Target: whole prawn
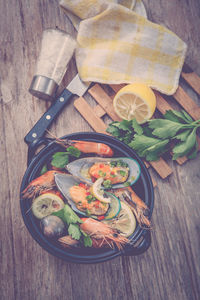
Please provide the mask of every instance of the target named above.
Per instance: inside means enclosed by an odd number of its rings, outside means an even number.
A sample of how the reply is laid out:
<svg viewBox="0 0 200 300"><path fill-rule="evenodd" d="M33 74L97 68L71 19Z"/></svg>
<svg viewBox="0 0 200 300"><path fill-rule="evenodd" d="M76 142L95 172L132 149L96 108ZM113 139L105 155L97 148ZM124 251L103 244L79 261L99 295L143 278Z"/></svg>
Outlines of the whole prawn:
<svg viewBox="0 0 200 300"><path fill-rule="evenodd" d="M94 153L98 155L108 157L112 157L113 155L114 154L112 148L107 145L103 143L94 142L77 140L64 139L60 139L55 136L50 132L47 129L48 134L49 134L55 139L56 143L57 143L66 148L70 146L70 145L76 148L82 152L83 153L89 154L90 153Z"/></svg>
<svg viewBox="0 0 200 300"><path fill-rule="evenodd" d="M144 225L150 228L151 226L150 220L149 220L145 214L148 210L148 207L132 189L131 187L125 187L127 188L114 189L116 190L112 191L120 200L126 203L130 207L134 214L137 220L141 227L142 226Z"/></svg>
<svg viewBox="0 0 200 300"><path fill-rule="evenodd" d="M51 190L56 187L54 174L55 175L57 173L61 173L61 172L53 170L49 170L51 171L48 171L42 175L31 181L25 189L23 190L22 195L23 199L29 199L34 198L43 193Z"/></svg>
<svg viewBox="0 0 200 300"><path fill-rule="evenodd" d="M129 241L126 237L122 236L118 231L112 228L106 224L102 223L91 218L82 218L80 219L84 222L80 225L80 229L89 235L92 241L92 247L96 248L100 248L106 246L112 247L113 249L115 245L120 251L122 249L124 245L125 245L130 242ZM74 246L78 244L78 242L68 236L64 236L58 240L63 246L69 247Z"/></svg>

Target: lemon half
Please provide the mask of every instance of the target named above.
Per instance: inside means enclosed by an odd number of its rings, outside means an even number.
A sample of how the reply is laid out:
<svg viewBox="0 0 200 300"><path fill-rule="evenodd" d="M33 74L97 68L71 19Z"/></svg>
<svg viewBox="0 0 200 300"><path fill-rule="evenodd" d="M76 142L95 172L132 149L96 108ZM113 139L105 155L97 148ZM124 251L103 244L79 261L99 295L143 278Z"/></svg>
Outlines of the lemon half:
<svg viewBox="0 0 200 300"><path fill-rule="evenodd" d="M133 83L126 86L119 90L115 96L113 102L113 106L116 113L120 118L127 120L131 120L135 118L140 125L150 119L153 115L156 108L156 98L151 88L146 85L142 83Z"/></svg>

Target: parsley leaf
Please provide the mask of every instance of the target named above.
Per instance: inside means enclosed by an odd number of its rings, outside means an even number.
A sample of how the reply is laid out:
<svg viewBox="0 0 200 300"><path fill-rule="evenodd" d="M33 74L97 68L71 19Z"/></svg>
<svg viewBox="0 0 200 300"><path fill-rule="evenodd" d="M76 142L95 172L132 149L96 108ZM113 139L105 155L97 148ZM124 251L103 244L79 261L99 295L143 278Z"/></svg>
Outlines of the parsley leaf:
<svg viewBox="0 0 200 300"><path fill-rule="evenodd" d="M52 211L52 215L54 215L60 218L60 220L61 218L63 222L66 222L64 215L64 207L63 209L53 212Z"/></svg>
<svg viewBox="0 0 200 300"><path fill-rule="evenodd" d="M169 110L164 114L165 119L166 118L167 119L175 122L190 123L193 121L189 115L185 112L182 110L183 111ZM188 118L188 117L191 119L190 121Z"/></svg>
<svg viewBox="0 0 200 300"><path fill-rule="evenodd" d="M193 119L189 116L191 115L187 114L183 109L182 112L185 117L189 122L189 123L193 122Z"/></svg>
<svg viewBox="0 0 200 300"><path fill-rule="evenodd" d="M188 130L185 130L178 134L173 137L173 139L178 139L182 141L185 141L190 133L191 133L191 129L186 129Z"/></svg>
<svg viewBox="0 0 200 300"><path fill-rule="evenodd" d="M194 128L191 133L192 134L189 134L186 140L182 142L181 142L174 146L172 152L173 150L173 158L171 159L176 159L181 156L187 155L192 149L195 146L196 142L196 132L197 128Z"/></svg>
<svg viewBox="0 0 200 300"><path fill-rule="evenodd" d="M113 125L114 126L120 129L121 130L126 131L130 131L131 133L131 122L126 120L122 120L121 122L114 122Z"/></svg>
<svg viewBox="0 0 200 300"><path fill-rule="evenodd" d="M58 152L54 154L53 157L52 162L51 160L51 165L57 168L61 168L60 169L64 168L69 161L69 157L67 153L65 152Z"/></svg>
<svg viewBox="0 0 200 300"><path fill-rule="evenodd" d="M73 239L79 240L81 236L81 232L79 226L76 224L70 224L68 228L68 232L70 236L71 235Z"/></svg>
<svg viewBox="0 0 200 300"><path fill-rule="evenodd" d="M189 159L193 159L196 158L198 150L198 144L197 139L195 145L192 149L188 154L187 156Z"/></svg>
<svg viewBox="0 0 200 300"><path fill-rule="evenodd" d="M72 223L82 223L82 221L75 212L71 209L69 205L66 204L64 208L63 207L64 213L63 211L64 215L65 221L68 225Z"/></svg>
<svg viewBox="0 0 200 300"><path fill-rule="evenodd" d="M92 240L89 235L85 236L85 234L83 238L84 244L84 246L87 247L91 247L92 245Z"/></svg>
<svg viewBox="0 0 200 300"><path fill-rule="evenodd" d="M133 141L128 145L132 148L137 151L137 152L141 157L145 157L146 155L146 159L150 161L151 160L157 160L159 157L160 153L163 153L167 151L166 145L167 145L169 141L168 139L164 140L159 139L150 137L144 135L138 136L140 135L135 135Z"/></svg>
<svg viewBox="0 0 200 300"><path fill-rule="evenodd" d="M119 137L120 135L120 130L111 123L107 128L106 131L107 132L114 136L115 137Z"/></svg>
<svg viewBox="0 0 200 300"><path fill-rule="evenodd" d="M137 123L137 122L135 118L132 120L132 127L134 130L136 134L141 135L143 134L143 130L141 126Z"/></svg>
<svg viewBox="0 0 200 300"><path fill-rule="evenodd" d="M40 175L42 175L48 171L46 163L42 168L40 172Z"/></svg>
<svg viewBox="0 0 200 300"><path fill-rule="evenodd" d="M163 139L173 137L180 129L184 128L185 125L183 124L165 119L155 119L149 121L149 128L154 129L152 132L152 134L158 137Z"/></svg>
<svg viewBox="0 0 200 300"><path fill-rule="evenodd" d="M77 157L75 158L79 158L81 154L81 151L78 149L72 146L70 146L66 149L67 153L68 153L72 156Z"/></svg>

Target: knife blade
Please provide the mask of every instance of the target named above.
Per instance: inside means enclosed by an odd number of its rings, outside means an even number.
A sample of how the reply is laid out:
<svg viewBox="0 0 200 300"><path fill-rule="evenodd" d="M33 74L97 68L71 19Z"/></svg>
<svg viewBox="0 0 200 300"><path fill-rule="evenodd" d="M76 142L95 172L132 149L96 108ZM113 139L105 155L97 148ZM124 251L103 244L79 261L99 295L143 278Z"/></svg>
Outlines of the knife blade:
<svg viewBox="0 0 200 300"><path fill-rule="evenodd" d="M47 128L49 128L52 123L57 116L72 96L76 95L80 96L80 97L84 95L84 94L90 86L91 82L86 83L81 80L78 74L77 74L67 86L62 93L53 103L50 107L42 116L28 133L25 137L24 140L27 144L29 144L39 139L44 135Z"/></svg>

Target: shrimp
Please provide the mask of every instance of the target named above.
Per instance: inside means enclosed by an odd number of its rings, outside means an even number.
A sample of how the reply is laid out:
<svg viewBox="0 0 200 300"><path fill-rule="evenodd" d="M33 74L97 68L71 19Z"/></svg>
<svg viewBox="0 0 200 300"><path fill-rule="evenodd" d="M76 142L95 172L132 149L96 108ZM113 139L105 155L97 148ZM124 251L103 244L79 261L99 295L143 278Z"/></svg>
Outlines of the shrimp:
<svg viewBox="0 0 200 300"><path fill-rule="evenodd" d="M102 215L106 213L109 207L110 206L106 203L103 203L99 201L94 197L93 196L90 191L90 188L83 184L81 184L77 186L73 186L69 189L70 195L73 201L76 205L79 210L82 211L86 211L91 214L98 215Z"/></svg>
<svg viewBox="0 0 200 300"><path fill-rule="evenodd" d="M124 245L130 242L129 241L126 237L125 237L119 234L117 230L113 229L109 226L108 225L95 220L91 218L82 218L80 219L84 222L80 225L80 229L90 236L90 237L92 241L92 247L95 248L100 248L108 246L112 248L116 245L116 246L120 251ZM64 247L68 247L79 246L78 241L74 240L71 236L68 235L63 237L58 239L58 240Z"/></svg>
<svg viewBox="0 0 200 300"><path fill-rule="evenodd" d="M145 214L148 210L148 207L132 189L131 187L125 187L127 188L122 188L114 190L113 193L122 201L129 205L129 206L133 212L140 226L145 225L150 228L151 226L150 220L145 216Z"/></svg>
<svg viewBox="0 0 200 300"><path fill-rule="evenodd" d="M22 196L25 200L25 198L29 199L34 198L43 193L51 190L56 187L54 176L56 173L60 173L60 172L53 170L49 170L51 171L48 171L42 175L31 181L22 193Z"/></svg>
<svg viewBox="0 0 200 300"><path fill-rule="evenodd" d="M112 157L113 155L114 154L112 148L107 145L103 143L92 142L88 141L74 140L64 139L60 139L55 136L50 132L47 130L48 133L55 139L56 143L57 143L66 148L68 148L70 145L73 146L82 152L87 154L90 153L94 153L101 156L108 157Z"/></svg>
<svg viewBox="0 0 200 300"><path fill-rule="evenodd" d="M130 242L129 241L126 237L125 237L119 234L118 231L112 228L106 224L102 223L91 218L82 218L83 223L80 226L81 230L82 230L89 235L92 240L94 239L93 244L94 247L100 248L104 245L108 245L113 249L115 244L120 251L124 245Z"/></svg>

